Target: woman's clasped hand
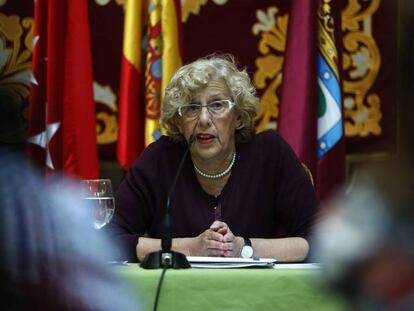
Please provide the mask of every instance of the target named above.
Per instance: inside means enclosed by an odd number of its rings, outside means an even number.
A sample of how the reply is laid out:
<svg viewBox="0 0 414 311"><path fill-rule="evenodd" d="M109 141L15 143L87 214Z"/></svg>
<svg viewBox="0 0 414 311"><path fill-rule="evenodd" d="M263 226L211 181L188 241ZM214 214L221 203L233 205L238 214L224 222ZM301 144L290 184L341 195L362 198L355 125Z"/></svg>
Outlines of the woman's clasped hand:
<svg viewBox="0 0 414 311"><path fill-rule="evenodd" d="M219 221L214 221L211 226L195 238L192 244L194 246L190 249L189 254L193 256L206 256L229 257L238 257L240 254L241 248L243 241L237 240L227 224L223 222Z"/></svg>

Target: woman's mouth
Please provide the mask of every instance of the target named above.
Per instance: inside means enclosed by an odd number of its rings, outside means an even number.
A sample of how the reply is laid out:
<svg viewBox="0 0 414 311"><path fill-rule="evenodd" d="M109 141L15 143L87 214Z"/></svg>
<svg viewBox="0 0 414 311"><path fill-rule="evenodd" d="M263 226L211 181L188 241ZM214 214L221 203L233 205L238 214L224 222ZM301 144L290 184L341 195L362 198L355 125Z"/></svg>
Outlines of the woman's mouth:
<svg viewBox="0 0 414 311"><path fill-rule="evenodd" d="M215 137L214 135L208 134L198 134L196 135L197 143L202 144L208 144L212 143Z"/></svg>

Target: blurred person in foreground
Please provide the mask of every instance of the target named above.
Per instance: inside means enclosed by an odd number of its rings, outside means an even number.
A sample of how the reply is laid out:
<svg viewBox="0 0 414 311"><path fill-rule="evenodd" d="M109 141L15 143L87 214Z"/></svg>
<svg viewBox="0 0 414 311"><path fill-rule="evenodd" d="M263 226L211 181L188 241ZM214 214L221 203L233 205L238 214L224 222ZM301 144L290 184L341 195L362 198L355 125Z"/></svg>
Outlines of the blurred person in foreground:
<svg viewBox="0 0 414 311"><path fill-rule="evenodd" d="M19 116L19 111L12 101L0 101L0 243L1 247L0 264L0 296L4 310L137 310L138 306L133 304L127 291L112 274L111 269L105 261L111 248L111 244L92 228L92 219L74 182L55 178L47 182L28 164L23 152L24 146L20 133L24 124Z"/></svg>
<svg viewBox="0 0 414 311"><path fill-rule="evenodd" d="M322 262L326 278L334 288L345 294L353 304L353 309L362 310L414 310L414 191L412 186L414 178L414 111L413 107L414 73L414 43L412 39L414 34L414 2L410 0L399 1L400 11L399 17L400 25L399 48L399 73L398 80L400 115L400 136L397 157L391 161L366 168L363 179L353 186L353 190L346 196L336 198L326 209L330 211L319 227L314 250L315 257Z"/></svg>
<svg viewBox="0 0 414 311"><path fill-rule="evenodd" d="M411 184L412 180L408 169L413 170L413 166L399 165L394 164L386 168L382 167L368 173L362 182L358 183L353 191L345 197L333 200L330 205L326 207L329 211L318 227L314 250L314 259L322 263L324 275L333 288L346 295L353 305L353 309L362 310L414 310L414 195Z"/></svg>
<svg viewBox="0 0 414 311"><path fill-rule="evenodd" d="M133 261L142 260L146 254L160 249L160 239L163 233L163 219L168 193L179 164L189 143L190 148L171 199L172 249L190 256L268 257L283 261L303 261L307 255L309 248L307 237L317 214L317 198L309 177L302 165L288 144L274 130L256 134L254 124L259 102L256 92L246 71L237 68L232 57L228 55L202 58L180 68L175 74L166 89L163 99L161 122L168 134L149 146L132 166L116 193L116 212L108 228L117 243L125 247L125 259ZM287 232L287 238L276 238L282 227Z"/></svg>

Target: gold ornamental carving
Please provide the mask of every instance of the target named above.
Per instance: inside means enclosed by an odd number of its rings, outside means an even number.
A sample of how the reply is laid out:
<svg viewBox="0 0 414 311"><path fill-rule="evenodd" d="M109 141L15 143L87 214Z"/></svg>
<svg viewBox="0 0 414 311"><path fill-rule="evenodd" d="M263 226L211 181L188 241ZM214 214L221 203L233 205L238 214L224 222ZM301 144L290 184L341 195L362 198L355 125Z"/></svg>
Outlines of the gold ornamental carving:
<svg viewBox="0 0 414 311"><path fill-rule="evenodd" d="M199 15L201 8L201 6L203 6L209 1L207 0L181 0L181 2L182 22L185 23L188 19L190 15L190 14ZM226 4L229 0L210 0L213 2L218 5L222 5Z"/></svg>
<svg viewBox="0 0 414 311"><path fill-rule="evenodd" d="M95 0L95 3L101 6L104 6L110 3L112 0ZM126 1L128 0L114 0L119 6L124 6ZM138 0L140 1L142 0Z"/></svg>
<svg viewBox="0 0 414 311"><path fill-rule="evenodd" d="M375 135L380 135L382 131L380 123L382 118L381 107L381 100L378 94L370 90L376 80L381 64L381 58L380 51L376 42L372 35L372 25L371 21L373 16L380 6L380 0L363 1L359 0L349 0L347 6L342 12L342 25L344 50L343 55L343 91L344 95L345 133L348 137Z"/></svg>
<svg viewBox="0 0 414 311"><path fill-rule="evenodd" d="M254 84L258 90L263 90L260 100L259 111L256 120L256 128L258 132L271 128L276 130L276 121L279 115L279 90L282 83L282 72L288 22L288 15L279 15L278 7L272 6L265 11L257 10L256 14L258 22L253 25L252 30L253 34L261 37L258 46L258 50L261 55L255 61L257 69L254 75Z"/></svg>
<svg viewBox="0 0 414 311"><path fill-rule="evenodd" d="M372 34L372 25L371 21L380 4L380 0L365 1L361 0L349 0L346 7L342 12L343 47L343 66L344 118L345 136L350 137L365 137L369 135L380 135L382 131L380 123L382 118L381 107L381 100L378 94L371 90L377 78L381 64L381 57L379 48ZM265 11L260 10L256 12L258 22L253 25L252 30L253 34L261 37L258 47L261 56L256 59L257 70L254 75L254 83L258 90L263 90L260 100L260 107L256 122L258 131L277 127L276 121L279 116L279 95L282 82L282 71L284 59L287 25L288 27L288 14L280 15L277 7L272 6Z"/></svg>
<svg viewBox="0 0 414 311"><path fill-rule="evenodd" d="M95 80L93 83L94 99L96 104L101 106L103 109L96 114L96 125L97 141L99 145L115 143L117 139L118 126L117 121L116 115L117 109L117 97L109 85L104 86L100 84Z"/></svg>
<svg viewBox="0 0 414 311"><path fill-rule="evenodd" d="M10 109L20 113L22 118L21 123L21 128L17 129L12 137L6 138L12 142L22 141L26 135L27 119L27 109L26 100L29 95L32 76L31 71L31 62L33 29L34 25L33 18L22 18L16 15L12 15L8 16L0 12L0 101L5 105L10 105Z"/></svg>

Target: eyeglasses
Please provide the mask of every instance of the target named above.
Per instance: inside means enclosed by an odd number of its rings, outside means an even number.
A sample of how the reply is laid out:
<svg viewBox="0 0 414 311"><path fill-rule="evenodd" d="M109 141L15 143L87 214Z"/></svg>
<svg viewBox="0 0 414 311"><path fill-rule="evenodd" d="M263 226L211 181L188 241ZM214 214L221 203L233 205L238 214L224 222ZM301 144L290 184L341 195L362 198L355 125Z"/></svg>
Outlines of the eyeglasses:
<svg viewBox="0 0 414 311"><path fill-rule="evenodd" d="M194 118L199 117L201 113L203 107L206 107L209 113L213 116L218 117L222 116L232 108L236 104L230 100L217 100L204 105L198 104L190 104L181 106L178 108L178 112L179 116L191 119Z"/></svg>

